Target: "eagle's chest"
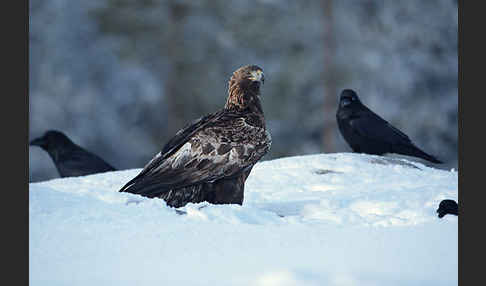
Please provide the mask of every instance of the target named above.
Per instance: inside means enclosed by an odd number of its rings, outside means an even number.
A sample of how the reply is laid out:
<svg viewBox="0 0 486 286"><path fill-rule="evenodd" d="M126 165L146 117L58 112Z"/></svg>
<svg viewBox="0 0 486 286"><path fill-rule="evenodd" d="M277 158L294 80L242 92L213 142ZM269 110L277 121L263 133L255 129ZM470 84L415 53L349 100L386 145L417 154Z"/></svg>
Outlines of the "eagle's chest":
<svg viewBox="0 0 486 286"><path fill-rule="evenodd" d="M239 142L253 146L256 148L260 148L264 149L271 144L271 137L270 133L266 130L264 121L262 117L257 115L250 115L239 121L235 126L235 131L232 137L235 141L233 141L237 143Z"/></svg>

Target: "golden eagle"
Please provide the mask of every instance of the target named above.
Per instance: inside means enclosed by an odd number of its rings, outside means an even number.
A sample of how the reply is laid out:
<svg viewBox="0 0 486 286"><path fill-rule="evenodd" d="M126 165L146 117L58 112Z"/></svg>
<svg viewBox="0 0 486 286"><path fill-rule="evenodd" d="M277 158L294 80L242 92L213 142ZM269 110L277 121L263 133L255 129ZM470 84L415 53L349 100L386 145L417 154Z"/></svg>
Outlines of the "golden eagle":
<svg viewBox="0 0 486 286"><path fill-rule="evenodd" d="M149 197L158 197L164 199L170 207L181 207L191 202L196 203L205 201L215 204L242 204L244 195L244 184L253 167L269 150L271 143L271 137L265 126L264 115L260 99L260 85L264 83L263 69L255 65L248 65L236 70L229 81L228 97L224 109L200 118L178 131L175 135L163 148L143 169L138 175L121 188L119 192L127 192Z"/></svg>

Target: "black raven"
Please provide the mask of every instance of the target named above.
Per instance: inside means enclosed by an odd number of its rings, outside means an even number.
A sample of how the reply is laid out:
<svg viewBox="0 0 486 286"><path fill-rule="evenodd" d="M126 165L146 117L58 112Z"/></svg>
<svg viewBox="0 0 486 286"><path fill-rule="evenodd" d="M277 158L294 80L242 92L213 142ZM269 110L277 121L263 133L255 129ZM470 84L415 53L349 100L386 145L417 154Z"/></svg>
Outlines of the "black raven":
<svg viewBox="0 0 486 286"><path fill-rule="evenodd" d="M59 131L53 130L49 130L42 136L31 141L29 145L40 147L48 153L53 161L61 177L66 177L79 176L110 171L115 171L116 169L104 161L99 157L89 152L72 142L66 135Z"/></svg>
<svg viewBox="0 0 486 286"><path fill-rule="evenodd" d="M156 197L164 199L169 206L180 207L190 202L195 203L206 201L215 204L242 204L244 195L244 184L252 168L269 150L271 143L271 136L266 130L263 112L260 99L260 86L264 81L263 70L257 66L243 66L234 72L229 82L228 98L223 109L200 118L178 131L175 135L162 149L143 169L138 175L123 186L119 191L138 194L148 197Z"/></svg>
<svg viewBox="0 0 486 286"><path fill-rule="evenodd" d="M355 92L350 89L346 89L341 92L339 104L336 116L339 129L341 134L354 152L378 155L382 155L386 153L393 153L417 157L427 160L433 163L443 163L433 156L426 153L414 145L408 136L390 124L368 108L362 103Z"/></svg>
<svg viewBox="0 0 486 286"><path fill-rule="evenodd" d="M436 212L438 213L438 217L441 218L445 216L446 214L450 214L458 216L458 204L453 200L447 199L440 201L439 207Z"/></svg>

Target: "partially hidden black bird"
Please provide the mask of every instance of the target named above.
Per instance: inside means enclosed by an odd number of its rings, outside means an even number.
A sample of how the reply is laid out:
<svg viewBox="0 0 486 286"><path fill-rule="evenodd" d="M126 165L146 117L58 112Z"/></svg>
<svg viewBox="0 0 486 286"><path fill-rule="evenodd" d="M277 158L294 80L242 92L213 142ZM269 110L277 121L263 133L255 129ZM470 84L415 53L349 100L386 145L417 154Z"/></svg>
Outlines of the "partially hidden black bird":
<svg viewBox="0 0 486 286"><path fill-rule="evenodd" d="M454 215L458 216L458 204L453 200L449 199L445 199L440 202L439 207L436 212L437 212L439 218L441 218L448 214Z"/></svg>
<svg viewBox="0 0 486 286"><path fill-rule="evenodd" d="M115 171L116 169L96 155L84 149L73 142L62 132L55 130L48 130L44 135L31 141L28 145L35 146L39 146L49 154L55 165L61 177L66 177L81 176L110 171Z"/></svg>
<svg viewBox="0 0 486 286"><path fill-rule="evenodd" d="M206 201L213 204L242 204L244 197L244 184L254 165L269 151L271 144L271 137L266 128L260 97L260 88L264 81L263 71L259 66L252 65L241 67L235 71L229 81L228 95L225 106L222 110L201 117L177 132L174 136L151 161L149 161L140 173L121 188L119 192L128 192L152 198L156 197L161 198L171 207L181 207L191 202L196 203Z"/></svg>
<svg viewBox="0 0 486 286"><path fill-rule="evenodd" d="M390 124L363 104L352 89L346 89L341 92L336 118L340 133L348 144L352 148L353 152L380 155L388 153L392 153L410 156L418 157L437 164L442 163L435 157L424 152L415 145L408 136Z"/></svg>

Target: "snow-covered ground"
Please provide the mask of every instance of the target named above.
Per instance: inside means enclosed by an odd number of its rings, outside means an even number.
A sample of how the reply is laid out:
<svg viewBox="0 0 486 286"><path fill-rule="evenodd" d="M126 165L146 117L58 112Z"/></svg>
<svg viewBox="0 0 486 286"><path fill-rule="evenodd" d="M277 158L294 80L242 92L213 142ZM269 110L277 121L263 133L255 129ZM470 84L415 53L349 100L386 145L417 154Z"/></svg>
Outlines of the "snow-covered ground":
<svg viewBox="0 0 486 286"><path fill-rule="evenodd" d="M291 157L258 163L247 178L244 205L190 204L176 211L159 199L151 199L116 191L142 169L126 170L73 178L61 178L29 185L29 267L30 285L263 285L458 285L458 217L448 215L440 220L435 212L441 199L458 199L458 172L432 168L408 160L347 153L337 153Z"/></svg>

